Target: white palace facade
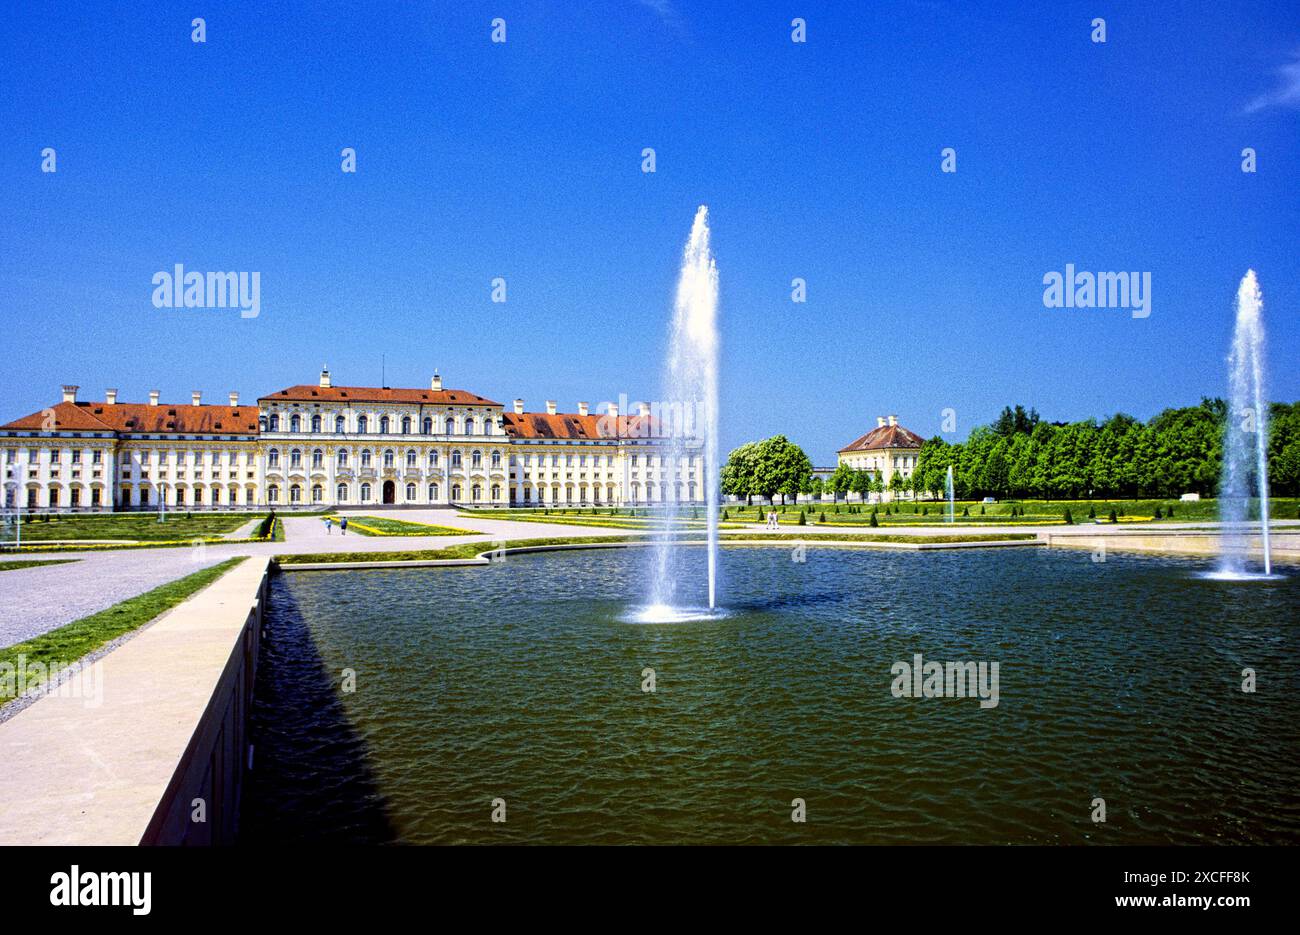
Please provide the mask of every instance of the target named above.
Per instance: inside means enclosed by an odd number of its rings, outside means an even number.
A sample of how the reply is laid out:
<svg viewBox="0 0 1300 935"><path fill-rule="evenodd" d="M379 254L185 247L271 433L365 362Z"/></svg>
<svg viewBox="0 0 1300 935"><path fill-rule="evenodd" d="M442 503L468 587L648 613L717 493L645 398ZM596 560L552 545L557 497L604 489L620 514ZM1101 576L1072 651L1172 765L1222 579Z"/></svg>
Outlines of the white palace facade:
<svg viewBox="0 0 1300 935"><path fill-rule="evenodd" d="M234 392L223 405L204 404L196 391L188 405L166 404L155 391L147 403L120 402L114 389L101 401L78 400L78 386L63 386L61 403L0 426L0 460L4 461L4 508L64 512L103 512L166 509L181 511L469 506L486 507L649 505L666 501L703 502L703 461L696 440L664 437L648 404L636 404L637 414L619 413L617 404L605 404L598 414L581 402L574 413L563 413L549 400L545 412L528 412L519 398L510 409L474 393L444 387L436 373L427 389L334 386L326 368L317 383L291 386L243 406Z"/></svg>

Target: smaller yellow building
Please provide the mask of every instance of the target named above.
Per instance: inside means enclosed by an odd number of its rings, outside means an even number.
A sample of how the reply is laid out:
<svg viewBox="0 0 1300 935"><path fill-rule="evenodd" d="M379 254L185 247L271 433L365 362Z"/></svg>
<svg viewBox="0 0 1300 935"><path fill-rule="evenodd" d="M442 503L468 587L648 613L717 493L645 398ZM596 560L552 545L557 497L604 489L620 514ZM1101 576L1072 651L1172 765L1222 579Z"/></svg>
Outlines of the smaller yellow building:
<svg viewBox="0 0 1300 935"><path fill-rule="evenodd" d="M923 440L919 435L898 424L897 415L877 417L877 427L838 451L838 463L847 465L852 469L870 471L883 484L882 500L892 500L894 495L890 492L890 483L895 473L900 473L905 480L910 478L916 467Z"/></svg>

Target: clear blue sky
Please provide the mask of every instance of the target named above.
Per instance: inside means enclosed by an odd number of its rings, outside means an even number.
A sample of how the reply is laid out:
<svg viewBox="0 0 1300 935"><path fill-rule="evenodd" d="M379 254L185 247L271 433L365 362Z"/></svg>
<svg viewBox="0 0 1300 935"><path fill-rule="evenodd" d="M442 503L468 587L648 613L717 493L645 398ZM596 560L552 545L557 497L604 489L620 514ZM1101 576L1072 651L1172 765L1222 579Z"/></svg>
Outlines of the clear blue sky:
<svg viewBox="0 0 1300 935"><path fill-rule="evenodd" d="M928 437L946 406L958 410L960 435L1017 400L1056 420L1125 411L1140 417L1222 392L1233 295L1247 266L1259 271L1270 332L1273 399L1300 399L1300 7L1292 0L1256 3L719 3L696 0L452 3L26 3L0 17L0 310L7 353L0 412L6 420L50 404L67 381L95 399L112 385L126 398L187 401L192 388L219 402L233 388L246 399L314 378L325 361L340 384L378 384L383 353L389 385L424 385L437 366L449 385L533 407L655 394L680 252L697 204L709 204L721 279L724 446L784 431L821 464L887 412ZM150 277L178 262L191 269L260 271L262 311L253 321L226 310L154 309ZM1138 321L1122 310L1044 309L1042 275L1070 263L1081 269L1152 271L1152 316ZM340 149L357 148L358 173L340 172ZM939 172L941 148L957 149L957 174ZM791 17L807 18L808 42L790 42ZM207 43L190 42L191 17L207 18ZM1107 43L1089 41L1092 17L1107 18ZM789 301L794 276L808 280L808 303ZM507 278L508 303L490 302L490 281ZM1239 152L1256 148L1259 172L1241 173ZM40 172L41 149L56 148L58 173ZM657 149L657 173L641 173L641 148ZM507 43L490 42L490 21L506 18Z"/></svg>

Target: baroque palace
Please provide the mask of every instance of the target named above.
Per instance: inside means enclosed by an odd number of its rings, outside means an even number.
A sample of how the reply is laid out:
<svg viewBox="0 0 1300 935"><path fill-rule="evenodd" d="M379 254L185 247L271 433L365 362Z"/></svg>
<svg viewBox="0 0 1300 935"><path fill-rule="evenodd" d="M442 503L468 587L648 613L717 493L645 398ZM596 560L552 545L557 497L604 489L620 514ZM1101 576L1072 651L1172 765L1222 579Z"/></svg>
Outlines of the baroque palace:
<svg viewBox="0 0 1300 935"><path fill-rule="evenodd" d="M521 398L510 408L468 391L444 388L436 372L428 389L335 386L325 368L316 384L296 385L260 398L255 406L241 405L235 392L224 405L203 404L197 391L188 405L166 404L152 391L148 403L121 403L112 389L100 403L78 400L78 386L64 385L60 403L0 427L5 507L46 511L199 510L400 506L609 506L702 500L703 459L696 440L663 437L648 403L637 403L637 414L623 413L611 402L596 414L581 402L576 413L562 413L548 400L545 412L526 412Z"/></svg>

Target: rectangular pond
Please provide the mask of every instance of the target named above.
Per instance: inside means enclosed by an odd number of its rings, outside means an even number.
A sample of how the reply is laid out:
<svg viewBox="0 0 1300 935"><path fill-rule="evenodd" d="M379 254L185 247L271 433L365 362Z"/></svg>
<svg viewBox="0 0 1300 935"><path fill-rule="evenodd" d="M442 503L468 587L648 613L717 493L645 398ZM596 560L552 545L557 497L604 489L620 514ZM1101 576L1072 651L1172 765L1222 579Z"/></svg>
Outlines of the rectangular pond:
<svg viewBox="0 0 1300 935"><path fill-rule="evenodd" d="M724 549L721 558L723 619L651 626L626 622L629 608L644 599L646 555L635 548L520 555L492 567L281 573L274 582L250 728L256 758L242 813L244 842L511 843L1297 843L1300 839L1300 699L1295 671L1300 576L1250 584L1202 580L1195 561L1030 549L897 552L809 549L800 563L788 548ZM998 663L997 705L971 697L896 697L894 665L921 655L929 661ZM687 552L688 587L703 592L702 571ZM1254 671L1256 691L1242 691L1245 669ZM792 821L799 799L807 820Z"/></svg>

